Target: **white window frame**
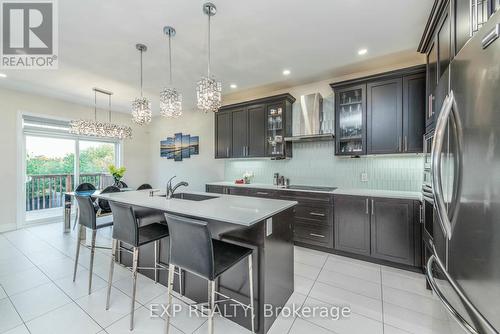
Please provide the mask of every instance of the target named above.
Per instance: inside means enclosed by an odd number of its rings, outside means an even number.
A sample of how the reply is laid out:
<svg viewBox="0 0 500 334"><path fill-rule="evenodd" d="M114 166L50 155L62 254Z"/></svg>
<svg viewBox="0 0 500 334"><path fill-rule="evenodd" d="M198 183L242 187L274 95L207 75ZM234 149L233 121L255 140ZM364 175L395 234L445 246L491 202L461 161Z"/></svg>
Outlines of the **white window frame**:
<svg viewBox="0 0 500 334"><path fill-rule="evenodd" d="M23 127L23 116L34 116L50 120L65 121L70 121L70 119L51 116L23 111L18 111L17 124L17 167L17 201L16 228L35 225L36 223L27 224L26 219L26 193L25 189L26 171L26 136L35 136L51 138L71 139L75 141L75 158L74 169L75 181L80 178L79 163L80 158L79 151L79 145L80 141L88 141L110 143L115 143L115 165L119 167L123 165L123 140L104 138L89 136L79 136L71 134L59 133L52 132L49 130L25 131ZM63 207L60 211L63 212Z"/></svg>

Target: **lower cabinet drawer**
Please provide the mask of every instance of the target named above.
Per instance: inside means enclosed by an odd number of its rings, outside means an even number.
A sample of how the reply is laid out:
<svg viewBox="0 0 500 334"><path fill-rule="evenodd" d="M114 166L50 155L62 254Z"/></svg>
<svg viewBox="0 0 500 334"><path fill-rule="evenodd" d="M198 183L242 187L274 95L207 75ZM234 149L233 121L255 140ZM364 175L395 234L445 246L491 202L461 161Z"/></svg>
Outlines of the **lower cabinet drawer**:
<svg viewBox="0 0 500 334"><path fill-rule="evenodd" d="M332 225L333 221L330 219L331 211L328 207L324 206L320 206L302 205L300 204L296 206L295 212L295 216L299 219L313 220L321 223L326 224Z"/></svg>
<svg viewBox="0 0 500 334"><path fill-rule="evenodd" d="M333 229L331 226L321 225L316 225L304 223L300 222L296 220L294 226L294 241L300 242L308 244L326 247L333 247Z"/></svg>

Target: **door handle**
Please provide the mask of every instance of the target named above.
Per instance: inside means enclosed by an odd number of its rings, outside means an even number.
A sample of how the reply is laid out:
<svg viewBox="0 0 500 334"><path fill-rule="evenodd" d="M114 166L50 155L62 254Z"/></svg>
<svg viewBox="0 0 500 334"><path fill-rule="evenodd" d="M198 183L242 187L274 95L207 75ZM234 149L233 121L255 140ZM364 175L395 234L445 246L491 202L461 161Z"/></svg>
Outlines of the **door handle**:
<svg viewBox="0 0 500 334"><path fill-rule="evenodd" d="M476 319L480 322L482 327L488 329L490 333L499 334L499 333L479 311L458 286L456 282L445 269L445 267L437 255L434 243L430 239L430 243L433 253L427 262L426 271L427 280L432 289L450 314L460 325L465 330L471 334L483 334L479 332L465 320L447 300L436 282L432 270L432 266L435 262L440 270L442 272L452 288L462 301L472 313Z"/></svg>
<svg viewBox="0 0 500 334"><path fill-rule="evenodd" d="M432 188L434 192L434 201L440 224L446 237L450 240L452 233L452 227L458 215L459 205L462 183L462 157L463 153L462 148L462 127L453 91L446 97L440 112L436 127L431 156L432 160L431 164L432 176ZM453 115L455 123L458 162L457 167L457 171L454 182L456 185L455 191L452 198L456 201L450 220L444 199L442 186L441 173L441 156L447 123L450 115Z"/></svg>

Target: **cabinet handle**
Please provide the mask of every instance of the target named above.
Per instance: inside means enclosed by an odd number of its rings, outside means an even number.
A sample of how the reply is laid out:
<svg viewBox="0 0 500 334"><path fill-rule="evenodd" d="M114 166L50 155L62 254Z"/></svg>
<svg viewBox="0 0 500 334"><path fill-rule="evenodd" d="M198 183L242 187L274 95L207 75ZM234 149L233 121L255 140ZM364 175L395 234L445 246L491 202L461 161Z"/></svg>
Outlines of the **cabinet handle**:
<svg viewBox="0 0 500 334"><path fill-rule="evenodd" d="M367 197L366 202L366 213L368 216L369 212L369 201Z"/></svg>
<svg viewBox="0 0 500 334"><path fill-rule="evenodd" d="M226 157L229 157L229 147L227 147L226 150Z"/></svg>
<svg viewBox="0 0 500 334"><path fill-rule="evenodd" d="M374 215L374 201L372 198L371 203L371 214Z"/></svg>
<svg viewBox="0 0 500 334"><path fill-rule="evenodd" d="M310 215L315 216L319 216L323 217L326 215L322 213L312 212L310 212Z"/></svg>
<svg viewBox="0 0 500 334"><path fill-rule="evenodd" d="M325 236L323 235L312 233L310 233L310 236L318 237L325 238Z"/></svg>
<svg viewBox="0 0 500 334"><path fill-rule="evenodd" d="M406 134L404 137L404 151L407 152L408 150L408 140Z"/></svg>
<svg viewBox="0 0 500 334"><path fill-rule="evenodd" d="M256 192L256 194L261 195L269 195L269 193L265 192Z"/></svg>
<svg viewBox="0 0 500 334"><path fill-rule="evenodd" d="M402 138L400 135L398 138L398 151L401 152L402 150Z"/></svg>
<svg viewBox="0 0 500 334"><path fill-rule="evenodd" d="M420 205L419 212L420 220L419 220L421 224L424 224L423 209L423 205Z"/></svg>

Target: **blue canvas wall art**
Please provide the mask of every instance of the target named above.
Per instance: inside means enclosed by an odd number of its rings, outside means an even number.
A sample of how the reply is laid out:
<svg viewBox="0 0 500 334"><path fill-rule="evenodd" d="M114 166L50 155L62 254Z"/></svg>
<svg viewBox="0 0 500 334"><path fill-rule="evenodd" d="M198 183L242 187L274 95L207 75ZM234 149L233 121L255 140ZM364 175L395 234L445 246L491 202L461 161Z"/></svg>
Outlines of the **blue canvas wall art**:
<svg viewBox="0 0 500 334"><path fill-rule="evenodd" d="M181 161L185 158L189 158L193 155L199 155L199 136L184 135L181 133L176 133L173 137L169 137L164 140L160 141L160 156L168 159L172 159L175 161Z"/></svg>

